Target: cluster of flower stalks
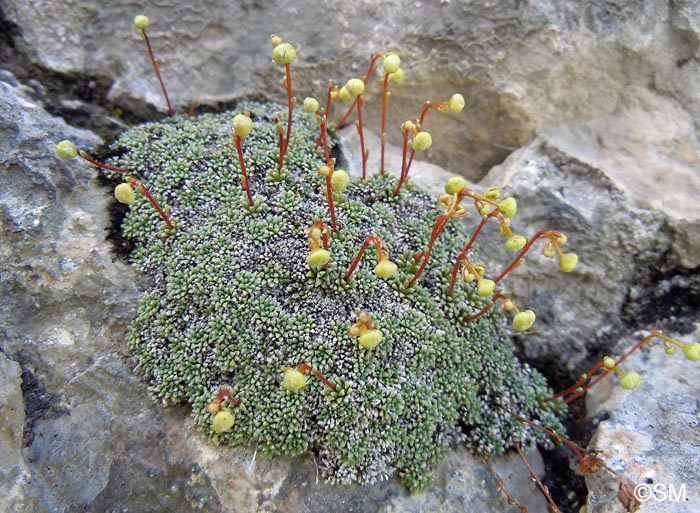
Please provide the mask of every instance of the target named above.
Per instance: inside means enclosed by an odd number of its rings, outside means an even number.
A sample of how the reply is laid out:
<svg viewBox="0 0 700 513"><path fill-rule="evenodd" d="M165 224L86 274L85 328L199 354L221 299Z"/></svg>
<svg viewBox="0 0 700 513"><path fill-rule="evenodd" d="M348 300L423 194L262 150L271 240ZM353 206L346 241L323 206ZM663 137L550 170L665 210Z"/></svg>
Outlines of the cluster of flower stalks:
<svg viewBox="0 0 700 513"><path fill-rule="evenodd" d="M408 178L415 154L434 145L428 129L438 115L459 115L465 100L459 93L442 102L425 102L416 117L403 122L401 169L385 169L386 120L390 91L405 79L400 57L392 51L372 56L365 77L351 77L342 85L329 82L323 103L307 96L298 109L292 82L296 48L276 35L271 36L273 61L283 68L286 105L242 103L236 113L194 116L174 115L147 33L149 18L137 16L134 24L141 31L167 104L170 119L137 127L124 134L112 147L118 156L102 164L67 140L55 148L60 158L80 158L122 180L114 191L117 201L130 205L122 230L136 244L132 259L152 281L129 333L129 344L155 395L169 403L188 402L204 433L220 443L252 443L272 454L315 453L326 476L333 481L371 483L397 473L412 490L429 486L432 466L443 458L450 443L464 443L492 469L488 458L513 447L521 454L535 444L565 443L576 453L583 473L609 469L596 454L565 440L561 423L568 404L612 371L619 374L622 387L633 390L642 383L639 373L619 369L629 354L653 340L662 339L669 354L681 347L688 360L700 360L700 343L681 344L656 331L617 360L607 357L571 387L555 395L537 372L515 359L511 342L496 335L504 311L515 333L531 329L536 317L532 309L523 309L504 291L503 281L536 246L566 274L576 270L578 255L563 250L567 236L556 230L541 230L528 238L513 231L517 202L494 187L478 194L458 175L447 180L436 202ZM338 128L354 117L361 147L362 176L354 180L333 159L332 113ZM367 169L363 113L368 95L379 95L381 112L379 169ZM502 269L490 269L475 257L475 244L485 231L496 229L513 257ZM459 219L469 214L480 220L471 233L465 233ZM616 473L622 488L630 485Z"/></svg>

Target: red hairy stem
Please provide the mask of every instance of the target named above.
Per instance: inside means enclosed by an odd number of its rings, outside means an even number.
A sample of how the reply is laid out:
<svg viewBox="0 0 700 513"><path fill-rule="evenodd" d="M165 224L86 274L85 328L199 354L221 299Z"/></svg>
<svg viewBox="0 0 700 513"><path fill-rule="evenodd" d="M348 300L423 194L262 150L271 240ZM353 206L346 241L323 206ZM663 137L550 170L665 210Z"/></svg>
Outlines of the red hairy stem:
<svg viewBox="0 0 700 513"><path fill-rule="evenodd" d="M579 398L588 390L594 386L614 370L604 366L603 362L598 362L589 372L585 374L573 385L567 389L546 399L547 402L569 394L573 394L564 400L568 404ZM661 332L656 330L636 343L633 347L622 355L615 363L616 367L623 362L632 354L644 345L648 343L655 338L659 337L663 338ZM603 372L594 378L593 375L603 367ZM577 390L588 380L591 380L581 390Z"/></svg>
<svg viewBox="0 0 700 513"><path fill-rule="evenodd" d="M283 164L284 157L286 157L287 152L290 138L292 125L293 105L291 70L291 66L288 62L286 65L285 63L286 78L285 85L286 85L288 101L288 116L287 125L286 136L284 144L284 151L283 158L280 163L280 169L282 168Z"/></svg>
<svg viewBox="0 0 700 513"><path fill-rule="evenodd" d="M363 81L365 86L371 77L378 58L381 57L381 54L374 54L371 56L370 63L367 73ZM339 129L344 125L347 119L354 109L358 100L356 98L341 119L336 125L336 128Z"/></svg>
<svg viewBox="0 0 700 513"><path fill-rule="evenodd" d="M132 188L137 186L139 190L149 201L166 223L169 229L174 229L174 225L171 223L169 215L164 211L153 197L145 186L138 180L133 177L130 181Z"/></svg>
<svg viewBox="0 0 700 513"><path fill-rule="evenodd" d="M388 85L389 75L386 73L382 85L382 109L381 122L380 141L381 145L380 156L380 174L385 175L385 170L384 166L385 158L386 128L386 120L388 101ZM402 167L402 177L403 175L403 165Z"/></svg>
<svg viewBox="0 0 700 513"><path fill-rule="evenodd" d="M247 197L249 205L252 206L254 205L254 201L251 192L246 168L243 154L241 142L243 138L235 134L234 133L234 138L240 164L243 177L242 183L246 192Z"/></svg>
<svg viewBox="0 0 700 513"><path fill-rule="evenodd" d="M365 180L366 178L366 166L368 155L365 149L364 137L363 130L362 113L362 109L363 101L361 95L356 98L357 104L357 112L358 118L357 125L357 129L360 141L360 147L362 158L362 179Z"/></svg>
<svg viewBox="0 0 700 513"><path fill-rule="evenodd" d="M547 237L554 240L561 235L560 232L549 230L541 230L536 233L525 245L514 259L504 270L500 275L493 280L495 283L499 283L503 278L517 266L519 262L531 248L535 241L540 238Z"/></svg>
<svg viewBox="0 0 700 513"><path fill-rule="evenodd" d="M418 123L419 131L422 131L423 124L428 111L432 108L437 108L441 106L446 104L446 102L432 103L426 102L423 107ZM415 156L415 151L412 147L408 162L403 173L402 181L405 181Z"/></svg>
<svg viewBox="0 0 700 513"><path fill-rule="evenodd" d="M485 314L492 309L498 299L504 300L509 298L500 292L496 292L492 297L490 302L480 311L468 316L464 318L464 322L472 322L479 318Z"/></svg>
<svg viewBox="0 0 700 513"><path fill-rule="evenodd" d="M515 506L520 509L521 513L529 513L526 507L521 504L510 494L505 485L502 479L496 470L491 463L489 458L485 457L484 456L483 460L488 469L498 484L498 488L506 497L507 501L509 505Z"/></svg>
<svg viewBox="0 0 700 513"><path fill-rule="evenodd" d="M424 251L424 256L420 267L409 283L408 288L412 287L421 275L428 263L435 241L446 225L450 218L451 211L446 214L441 214L437 216L436 223L431 234L430 240L427 246L427 251Z"/></svg>
<svg viewBox="0 0 700 513"><path fill-rule="evenodd" d="M371 235L366 238L358 252L352 261L349 269L344 278L345 281L349 281L349 279L359 263L360 260L366 250L370 244L375 244L378 254L382 253L384 243L382 239L373 235Z"/></svg>
<svg viewBox="0 0 700 513"><path fill-rule="evenodd" d="M313 374L327 386L333 390L336 390L336 386L333 382L328 379L321 373L318 370L314 369L310 363L306 362L298 366L297 370L303 374L304 374L308 371L312 372Z"/></svg>
<svg viewBox="0 0 700 513"><path fill-rule="evenodd" d="M142 34L147 47L148 52L154 68L157 78L159 82L167 104L169 118L174 116L174 111L172 107L159 69L159 66L152 49L150 41L145 29L141 29Z"/></svg>
<svg viewBox="0 0 700 513"><path fill-rule="evenodd" d="M331 185L331 175L330 173L325 177L326 181L326 191L327 201L329 206L331 226L333 231L337 231L336 220L334 206L333 197L333 193Z"/></svg>
<svg viewBox="0 0 700 513"><path fill-rule="evenodd" d="M221 390L217 396L217 402L220 406L224 399L226 399L232 404L236 407L240 407L242 403L237 398L233 397L229 390Z"/></svg>
<svg viewBox="0 0 700 513"><path fill-rule="evenodd" d="M323 112L326 117L330 115L331 108L333 85L329 80L326 102L326 106ZM316 141L314 148L315 151L321 142L321 136L320 134Z"/></svg>
<svg viewBox="0 0 700 513"><path fill-rule="evenodd" d="M553 513L562 513L560 509L554 501L550 493L549 489L537 475L534 469L528 460L520 445L514 441L514 446L519 456L527 468L529 472L531 479L536 482L548 502Z"/></svg>
<svg viewBox="0 0 700 513"><path fill-rule="evenodd" d="M111 166L98 161L85 153L81 151L78 154L79 157L88 162L92 165L98 168L125 175L131 173L131 171L127 169Z"/></svg>
<svg viewBox="0 0 700 513"><path fill-rule="evenodd" d="M399 181L393 195L398 196L401 188L405 181L407 177L406 164L406 160L408 144L408 131L402 129L403 138L402 161L402 166Z"/></svg>
<svg viewBox="0 0 700 513"><path fill-rule="evenodd" d="M497 216L497 210L490 213L485 217L482 217L481 221L457 258L451 273L451 282L446 296L451 296L455 286L460 263L467 255L479 234L490 218Z"/></svg>
<svg viewBox="0 0 700 513"><path fill-rule="evenodd" d="M326 164L331 170L329 174L325 176L326 186L326 194L329 207L331 224L332 230L336 231L337 230L334 206L332 192L331 181L331 177L334 167L334 163L330 156L327 138L327 118L319 114L317 117L321 127L321 138L324 149Z"/></svg>

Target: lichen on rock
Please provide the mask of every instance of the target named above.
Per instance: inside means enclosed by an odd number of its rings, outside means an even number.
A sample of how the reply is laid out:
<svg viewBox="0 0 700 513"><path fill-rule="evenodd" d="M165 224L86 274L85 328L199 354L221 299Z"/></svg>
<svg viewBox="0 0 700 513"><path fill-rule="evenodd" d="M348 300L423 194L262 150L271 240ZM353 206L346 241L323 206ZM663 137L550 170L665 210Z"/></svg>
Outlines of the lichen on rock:
<svg viewBox="0 0 700 513"><path fill-rule="evenodd" d="M313 148L319 133L313 115L296 112L284 173L276 172L278 151L275 121L282 106L242 102L234 113L182 116L133 128L114 142L112 164L133 170L172 215L176 230L169 230L142 195L138 195L123 223L123 235L134 242L132 261L146 273L151 290L142 298L138 316L130 328L128 343L156 395L167 403L188 403L202 431L219 444L254 444L269 454L315 453L326 476L333 482L373 483L397 473L411 490L430 485L432 465L443 459L451 443L463 443L478 456L501 454L515 443L525 446L551 443L546 434L520 423L509 411L561 431L562 403L542 401L551 393L541 374L516 360L510 339L498 336L499 318L493 312L467 324L462 319L485 305L472 284L463 284L448 298L449 269L468 236L456 223L450 223L434 245L431 261L417 284L407 290L406 283L417 270L413 255L427 244L438 209L435 200L410 181L397 199L392 196L396 177L378 174L334 194L338 227L329 241L330 263L311 269L307 263L309 226L328 218L324 178L316 174L323 162L321 151ZM383 281L373 274L374 257L365 255L348 283L343 278L363 241L372 234L381 238L400 265L397 276ZM234 114L249 111L255 127L243 146L255 205L247 203L231 128ZM306 361L336 384L335 390L312 378L303 390L293 393L282 387L282 371ZM213 414L205 408L224 389L241 401L241 407L232 409L234 424L230 431L218 433L212 427ZM384 335L378 347L366 350L348 332L362 310L369 313Z"/></svg>

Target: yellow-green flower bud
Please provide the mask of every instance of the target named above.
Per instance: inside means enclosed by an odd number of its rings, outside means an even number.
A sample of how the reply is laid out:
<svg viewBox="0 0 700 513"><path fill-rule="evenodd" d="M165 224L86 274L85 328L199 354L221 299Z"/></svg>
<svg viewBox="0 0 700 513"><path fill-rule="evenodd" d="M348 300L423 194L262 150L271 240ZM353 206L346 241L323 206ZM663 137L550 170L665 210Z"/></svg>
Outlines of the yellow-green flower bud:
<svg viewBox="0 0 700 513"><path fill-rule="evenodd" d="M133 189L130 184L126 183L122 183L117 185L114 191L115 198L121 203L127 204L131 204L135 201L136 195Z"/></svg>
<svg viewBox="0 0 700 513"><path fill-rule="evenodd" d="M430 148L432 144L432 136L427 132L423 131L416 134L413 139L412 146L413 150L419 152L424 151Z"/></svg>
<svg viewBox="0 0 700 513"><path fill-rule="evenodd" d="M284 42L284 40L279 36L273 33L270 37L270 41L273 48Z"/></svg>
<svg viewBox="0 0 700 513"><path fill-rule="evenodd" d="M561 271L566 272L570 272L574 270L578 262L578 256L574 253L565 253L560 256L560 267Z"/></svg>
<svg viewBox="0 0 700 513"><path fill-rule="evenodd" d="M503 302L503 309L506 311L511 311L513 310L515 306L512 300L510 299L508 299Z"/></svg>
<svg viewBox="0 0 700 513"><path fill-rule="evenodd" d="M68 159L77 157L77 150L75 145L72 141L68 140L63 140L56 145L55 150L57 155L61 158Z"/></svg>
<svg viewBox="0 0 700 513"><path fill-rule="evenodd" d="M677 347L674 345L669 344L665 346L665 350L666 354L671 355L672 355L676 354L677 350Z"/></svg>
<svg viewBox="0 0 700 513"><path fill-rule="evenodd" d="M534 323L536 319L535 313L531 310L526 310L520 312L516 314L513 320L513 328L519 332L523 332L530 328Z"/></svg>
<svg viewBox="0 0 700 513"><path fill-rule="evenodd" d="M398 266L394 263L389 260L383 260L378 263L374 270L376 276L382 279L387 279L395 275L398 270Z"/></svg>
<svg viewBox="0 0 700 513"><path fill-rule="evenodd" d="M414 127L414 123L410 120L407 120L402 124L401 129L402 131L407 132L413 131Z"/></svg>
<svg viewBox="0 0 700 513"><path fill-rule="evenodd" d="M234 418L232 414L229 410L225 409L216 413L212 422L212 429L217 433L223 433L231 431L234 424Z"/></svg>
<svg viewBox="0 0 700 513"><path fill-rule="evenodd" d="M500 198L500 190L496 187L490 187L484 192L484 197L493 200Z"/></svg>
<svg viewBox="0 0 700 513"><path fill-rule="evenodd" d="M562 234L556 238L556 242L561 246L566 244L568 239L567 240L567 236L564 234Z"/></svg>
<svg viewBox="0 0 700 513"><path fill-rule="evenodd" d="M137 15L134 19L134 23L135 27L141 30L145 30L149 26L150 22L149 18L147 16L143 15Z"/></svg>
<svg viewBox="0 0 700 513"><path fill-rule="evenodd" d="M319 101L312 97L306 97L303 102L302 109L304 112L311 113L316 113L319 108Z"/></svg>
<svg viewBox="0 0 700 513"><path fill-rule="evenodd" d="M342 86L339 91L339 92L338 96L340 100L345 101L352 99L352 96L348 90L346 86Z"/></svg>
<svg viewBox="0 0 700 513"><path fill-rule="evenodd" d="M347 81L345 87L350 95L353 97L356 97L363 93L365 89L365 83L360 79L355 78Z"/></svg>
<svg viewBox="0 0 700 513"><path fill-rule="evenodd" d="M320 238L322 234L322 230L318 227L314 227L309 233L309 237L314 240L318 241Z"/></svg>
<svg viewBox="0 0 700 513"><path fill-rule="evenodd" d="M460 113L463 109L465 104L465 100L461 94L453 94L448 101L448 105L450 110L454 113Z"/></svg>
<svg viewBox="0 0 700 513"><path fill-rule="evenodd" d="M517 251L523 248L527 242L526 238L520 235L511 235L507 240L505 244L506 249L510 251Z"/></svg>
<svg viewBox="0 0 700 513"><path fill-rule="evenodd" d="M454 176L445 181L445 189L446 193L451 195L460 193L467 185L467 180L460 176Z"/></svg>
<svg viewBox="0 0 700 513"><path fill-rule="evenodd" d="M685 355L687 359L692 361L696 361L700 360L700 343L696 342L692 343L683 345L683 350Z"/></svg>
<svg viewBox="0 0 700 513"><path fill-rule="evenodd" d="M250 134L252 130L252 120L249 116L242 114L237 114L233 119L233 125L235 134L240 137L244 137Z"/></svg>
<svg viewBox="0 0 700 513"><path fill-rule="evenodd" d="M290 64L295 60L296 56L296 52L294 48L291 44L287 43L280 43L273 48L273 57L274 61L278 64Z"/></svg>
<svg viewBox="0 0 700 513"><path fill-rule="evenodd" d="M403 80L404 76L404 72L402 68L400 68L395 72L390 74L389 76L389 80L392 84L396 84L396 85L400 84Z"/></svg>
<svg viewBox="0 0 700 513"><path fill-rule="evenodd" d="M376 329L374 329L364 333L359 337L359 341L360 345L366 349L372 349L378 345L383 339L383 335L381 331Z"/></svg>
<svg viewBox="0 0 700 513"><path fill-rule="evenodd" d="M641 377L637 372L631 371L623 374L620 380L620 384L623 389L628 390L633 390L639 387L642 381Z"/></svg>
<svg viewBox="0 0 700 513"><path fill-rule="evenodd" d="M298 391L302 389L306 386L307 380L303 373L296 369L289 369L284 372L284 376L282 385L286 390L291 391Z"/></svg>
<svg viewBox="0 0 700 513"><path fill-rule="evenodd" d="M330 174L331 170L329 166L324 164L318 168L317 173L318 176L327 176Z"/></svg>
<svg viewBox="0 0 700 513"><path fill-rule="evenodd" d="M311 267L320 267L328 263L331 257L330 252L324 249L320 248L315 248L310 251L306 258L307 264Z"/></svg>
<svg viewBox="0 0 700 513"><path fill-rule="evenodd" d="M504 217L508 218L512 218L516 214L517 210L517 203L514 197L508 197L498 203L498 210L502 213Z"/></svg>
<svg viewBox="0 0 700 513"><path fill-rule="evenodd" d="M341 192L347 188L350 183L350 177L346 170L338 169L333 172L330 179L332 191Z"/></svg>
<svg viewBox="0 0 700 513"><path fill-rule="evenodd" d="M606 368L611 369L613 369L615 366L615 361L613 358L606 356L605 358L604 356L603 364Z"/></svg>
<svg viewBox="0 0 700 513"><path fill-rule="evenodd" d="M550 258L554 257L555 253L555 249L551 243L547 243L543 249L543 254L546 258Z"/></svg>
<svg viewBox="0 0 700 513"><path fill-rule="evenodd" d="M395 53L389 53L384 56L382 63L382 66L386 74L391 74L396 72L400 69L401 60L399 56Z"/></svg>
<svg viewBox="0 0 700 513"><path fill-rule="evenodd" d="M482 297L489 296L493 293L496 285L495 282L489 279L482 279L477 280L477 294Z"/></svg>

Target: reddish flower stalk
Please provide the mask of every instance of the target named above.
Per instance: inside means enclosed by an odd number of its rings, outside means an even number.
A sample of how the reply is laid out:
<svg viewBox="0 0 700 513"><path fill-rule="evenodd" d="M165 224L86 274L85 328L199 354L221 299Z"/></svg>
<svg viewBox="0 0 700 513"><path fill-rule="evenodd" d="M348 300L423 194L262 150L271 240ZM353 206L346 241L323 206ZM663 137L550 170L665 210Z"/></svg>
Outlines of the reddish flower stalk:
<svg viewBox="0 0 700 513"><path fill-rule="evenodd" d="M498 484L498 488L506 497L508 504L516 507L523 513L529 513L526 507L517 501L507 489L503 480L493 466L489 458L487 457L483 457L483 461L494 478Z"/></svg>
<svg viewBox="0 0 700 513"><path fill-rule="evenodd" d="M248 202L250 206L254 206L254 201L251 192L246 168L243 153L241 142L243 138L235 134L234 135L235 145L236 147L243 177L242 182L244 188L246 192Z"/></svg>
<svg viewBox="0 0 700 513"><path fill-rule="evenodd" d="M439 214L437 217L436 222L431 234L431 237L428 243L426 250L423 251L422 262L420 267L414 276L408 284L409 288L413 286L418 279L422 274L428 262L433 249L434 244L437 238L447 224L447 223L452 216L451 213L453 207L451 207L447 214Z"/></svg>
<svg viewBox="0 0 700 513"><path fill-rule="evenodd" d="M241 407L241 401L234 397L232 395L229 390L224 389L220 391L217 396L217 402L220 406L222 404L224 399L226 399L232 404L236 407Z"/></svg>
<svg viewBox="0 0 700 513"><path fill-rule="evenodd" d="M466 259L467 255L479 234L488 221L490 219L498 216L498 211L494 210L485 217L482 217L481 221L457 258L455 263L451 272L451 282L447 292L447 296L451 296L453 292L456 282L460 264L464 260Z"/></svg>
<svg viewBox="0 0 700 513"><path fill-rule="evenodd" d="M491 300L483 309L475 313L464 318L464 322L472 322L476 320L485 314L492 309L498 299L505 300L509 299L508 297L499 292L497 292L492 295Z"/></svg>
<svg viewBox="0 0 700 513"><path fill-rule="evenodd" d="M386 128L386 118L388 102L388 90L389 74L386 73L381 87L382 95L382 106L381 125L380 140L381 144L380 155L380 174L385 175L385 170L384 166L385 158ZM402 166L402 178L403 176L403 164Z"/></svg>
<svg viewBox="0 0 700 513"><path fill-rule="evenodd" d="M421 115L416 125L419 131L422 129L427 112L432 108L438 108L443 107L449 103L445 102L432 103L428 101L423 106ZM402 163L402 173L399 185L393 194L397 196L401 186L405 181L407 177L415 155L415 151L412 147L408 162L404 167Z"/></svg>
<svg viewBox="0 0 700 513"><path fill-rule="evenodd" d="M377 256L382 255L384 252L383 248L384 242L379 236L371 235L366 238L358 252L352 261L349 269L344 278L345 281L349 281L349 279L359 263L360 260L366 250L370 244L374 244L376 248ZM378 257L378 261L380 258Z"/></svg>
<svg viewBox="0 0 700 513"><path fill-rule="evenodd" d="M169 229L174 229L174 226L171 221L169 216L160 206L150 193L143 183L137 179L129 176L128 181L132 187L132 188L136 187L146 197L162 218L166 223Z"/></svg>
<svg viewBox="0 0 700 513"><path fill-rule="evenodd" d="M329 82L326 101L326 106L323 112L327 119L330 115L332 98L332 93L335 88L330 80ZM315 151L321 142L321 134L320 134L316 141L314 148Z"/></svg>
<svg viewBox="0 0 700 513"><path fill-rule="evenodd" d="M496 283L500 282L503 278L517 266L519 262L530 249L534 242L540 238L546 237L550 238L554 243L557 237L561 236L560 232L553 230L541 230L534 235L525 245L514 259L504 270L500 275L493 280Z"/></svg>
<svg viewBox="0 0 700 513"><path fill-rule="evenodd" d="M326 187L326 193L327 201L329 206L331 226L334 232L337 230L336 220L333 199L333 194L331 183L331 177L333 173L334 165L334 160L331 159L328 147L327 134L327 119L325 116L318 114L317 119L320 125L321 131L321 138L324 150L326 161L326 165L329 169L329 172L325 175Z"/></svg>
<svg viewBox="0 0 700 513"><path fill-rule="evenodd" d="M546 401L551 401L561 397L565 397L564 402L568 404L585 394L587 390L595 386L598 382L606 377L609 373L614 371L614 368L609 368L604 365L604 362L599 362L586 373L581 376L572 386L546 399ZM620 358L615 361L615 368L624 361L634 352L644 345L650 342L655 338L665 338L659 330L653 332L639 341L629 350L623 354ZM602 368L603 372L594 377L595 374Z"/></svg>
<svg viewBox="0 0 700 513"><path fill-rule="evenodd" d="M366 85L372 75L377 61L381 56L381 54L373 54L371 57L369 66L365 77L363 80L364 84ZM341 119L336 125L336 128L340 128L346 123L347 119L354 109L358 100L356 98Z"/></svg>
<svg viewBox="0 0 700 513"><path fill-rule="evenodd" d="M292 94L291 66L288 62L285 66L286 75L285 86L287 90L288 106L288 115L286 135L284 143L284 149L280 163L279 169L282 169L288 148L292 125L292 119L294 104L294 100Z"/></svg>
<svg viewBox="0 0 700 513"><path fill-rule="evenodd" d="M169 216L161 207L155 199L150 193L146 186L138 179L131 177L127 177L127 181L132 188L137 188L149 201L166 223L169 229L174 229L174 226L171 221ZM127 169L111 166L103 163L93 158L83 151L81 151L76 153L78 156L95 167L124 175L128 175L131 171Z"/></svg>
<svg viewBox="0 0 700 513"><path fill-rule="evenodd" d="M310 363L306 362L307 363L300 364L296 369L303 374L304 374L308 371L312 372L313 374L327 386L333 390L336 390L336 385L317 370L313 368L313 367Z"/></svg>
<svg viewBox="0 0 700 513"><path fill-rule="evenodd" d="M393 195L398 196L401 188L406 180L408 173L406 167L406 160L408 145L408 131L402 129L403 140L402 159L402 166L399 181Z"/></svg>
<svg viewBox="0 0 700 513"><path fill-rule="evenodd" d="M170 117L174 116L174 111L172 107L159 69L159 66L152 49L150 41L145 28L140 29L147 47L148 52L156 74L158 80L165 98L168 110L168 114Z"/></svg>
<svg viewBox="0 0 700 513"><path fill-rule="evenodd" d="M365 148L364 136L363 131L362 113L362 109L363 101L361 95L356 98L358 119L356 124L360 142L360 147L362 158L362 179L365 180L366 178L366 165L368 157L368 152Z"/></svg>

